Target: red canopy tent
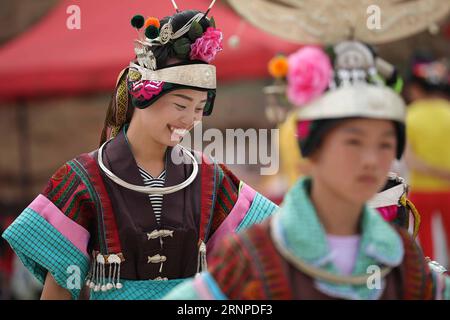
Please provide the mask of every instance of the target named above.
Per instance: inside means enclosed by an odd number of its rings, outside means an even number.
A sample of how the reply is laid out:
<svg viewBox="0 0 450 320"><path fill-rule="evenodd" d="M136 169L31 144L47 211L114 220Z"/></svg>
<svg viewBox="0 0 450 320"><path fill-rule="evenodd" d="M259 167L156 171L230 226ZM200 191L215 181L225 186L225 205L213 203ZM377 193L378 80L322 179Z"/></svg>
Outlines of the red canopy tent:
<svg viewBox="0 0 450 320"><path fill-rule="evenodd" d="M130 18L135 14L159 17L172 14L174 10L170 0L151 1L137 0L122 1L118 0L62 0L49 14L30 30L7 44L0 51L0 100L22 100L59 95L80 94L113 89L117 75L134 56L133 49L133 41L136 37L136 31L130 26ZM218 68L218 80L252 79L267 76L266 62L277 52L291 52L297 47L265 33L247 24L228 7L218 2L211 13L215 18L218 27L224 32L225 40L224 50L215 62ZM72 30L67 28L66 23L71 14L67 9L74 4L79 5L81 16L81 28ZM181 10L193 8L205 11L211 1L208 0L177 1ZM236 48L231 48L227 41L236 31L240 33L240 45Z"/></svg>

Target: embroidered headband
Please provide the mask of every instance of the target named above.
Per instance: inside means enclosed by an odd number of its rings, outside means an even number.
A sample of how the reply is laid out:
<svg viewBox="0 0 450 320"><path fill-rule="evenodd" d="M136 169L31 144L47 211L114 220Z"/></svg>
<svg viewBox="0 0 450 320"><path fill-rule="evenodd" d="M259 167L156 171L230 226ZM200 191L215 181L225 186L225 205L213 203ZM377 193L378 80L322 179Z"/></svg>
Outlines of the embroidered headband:
<svg viewBox="0 0 450 320"><path fill-rule="evenodd" d="M208 89L216 89L216 66L205 64L195 64L174 66L157 70L151 70L142 67L134 63L130 63L130 68L137 70L141 76L140 80L147 81L145 80L152 81L169 82L171 83Z"/></svg>

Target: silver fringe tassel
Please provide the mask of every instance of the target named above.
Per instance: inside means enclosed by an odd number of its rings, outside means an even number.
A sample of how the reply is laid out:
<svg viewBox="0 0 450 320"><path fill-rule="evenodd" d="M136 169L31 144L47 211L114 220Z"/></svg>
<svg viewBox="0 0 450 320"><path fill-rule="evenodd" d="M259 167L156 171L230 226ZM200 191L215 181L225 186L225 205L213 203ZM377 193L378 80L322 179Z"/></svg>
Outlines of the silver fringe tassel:
<svg viewBox="0 0 450 320"><path fill-rule="evenodd" d="M118 254L104 255L94 252L91 267L87 278L86 285L91 289L96 292L102 291L103 292L114 289L120 289L124 286L120 281L120 270L122 259ZM106 271L107 265L109 265L109 271L107 276Z"/></svg>
<svg viewBox="0 0 450 320"><path fill-rule="evenodd" d="M198 255L197 274L199 274L200 272L207 271L206 249L206 247L205 242L201 241L200 242Z"/></svg>

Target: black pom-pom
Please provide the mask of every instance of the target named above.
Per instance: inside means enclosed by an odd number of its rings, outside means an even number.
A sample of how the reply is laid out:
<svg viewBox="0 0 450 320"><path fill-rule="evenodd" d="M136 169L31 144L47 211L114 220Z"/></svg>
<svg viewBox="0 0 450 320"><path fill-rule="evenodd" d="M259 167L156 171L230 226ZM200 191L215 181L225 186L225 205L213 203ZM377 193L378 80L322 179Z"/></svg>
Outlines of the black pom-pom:
<svg viewBox="0 0 450 320"><path fill-rule="evenodd" d="M131 24L134 28L139 29L143 27L145 22L145 20L143 16L141 15L135 15L131 20Z"/></svg>
<svg viewBox="0 0 450 320"><path fill-rule="evenodd" d="M199 22L194 21L191 25L190 29L188 33L188 37L192 40L191 41L195 42L196 39L202 36L203 32L204 32L202 27Z"/></svg>
<svg viewBox="0 0 450 320"><path fill-rule="evenodd" d="M145 30L145 36L150 39L154 39L158 37L159 35L159 29L156 27L152 25L149 25Z"/></svg>
<svg viewBox="0 0 450 320"><path fill-rule="evenodd" d="M177 57L182 59L186 59L189 55L191 46L191 43L188 38L182 37L175 41L174 45L173 47Z"/></svg>

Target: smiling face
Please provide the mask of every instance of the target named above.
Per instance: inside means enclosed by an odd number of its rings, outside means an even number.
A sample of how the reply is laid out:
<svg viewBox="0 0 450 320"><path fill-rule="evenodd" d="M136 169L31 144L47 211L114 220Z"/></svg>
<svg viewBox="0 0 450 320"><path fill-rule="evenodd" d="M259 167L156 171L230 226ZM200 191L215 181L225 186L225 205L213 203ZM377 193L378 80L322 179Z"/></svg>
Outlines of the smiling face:
<svg viewBox="0 0 450 320"><path fill-rule="evenodd" d="M135 109L133 117L133 121L139 122L141 128L145 128L146 134L156 142L162 145L169 146L174 146L180 142L183 136L191 130L195 124L201 121L203 116L203 110L206 104L208 92L188 89L181 89L172 91L164 95L155 102L150 107L143 109Z"/></svg>
<svg viewBox="0 0 450 320"><path fill-rule="evenodd" d="M344 121L325 135L321 145L310 158L310 170L313 181L324 184L326 188L334 193L341 199L357 205L362 205L373 197L385 184L389 170L396 154L397 144L396 132L393 122L385 120L361 119L353 119Z"/></svg>

